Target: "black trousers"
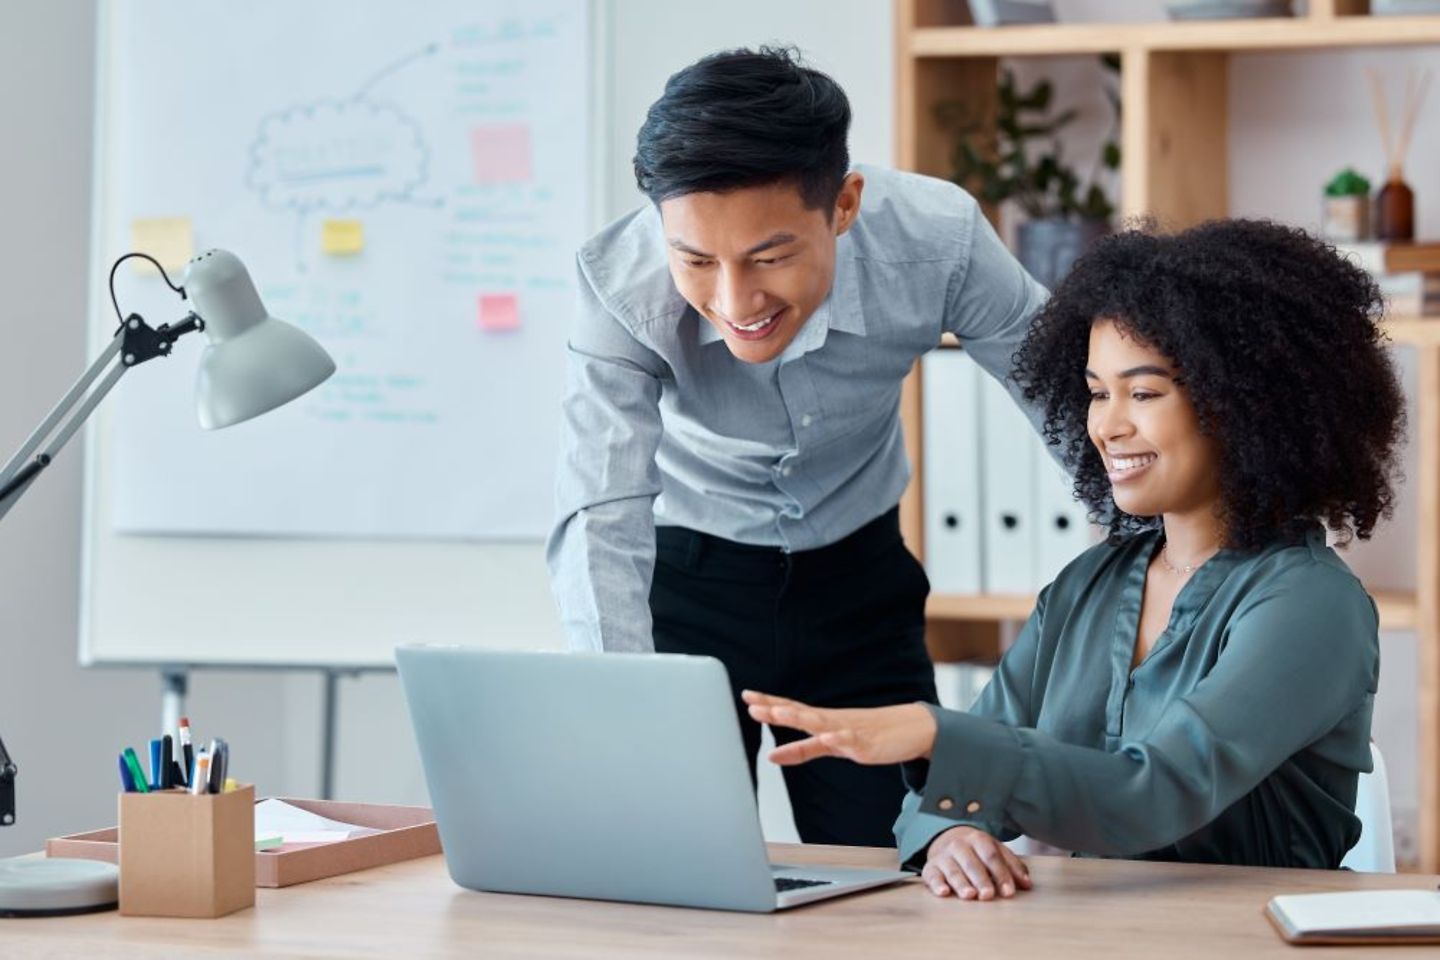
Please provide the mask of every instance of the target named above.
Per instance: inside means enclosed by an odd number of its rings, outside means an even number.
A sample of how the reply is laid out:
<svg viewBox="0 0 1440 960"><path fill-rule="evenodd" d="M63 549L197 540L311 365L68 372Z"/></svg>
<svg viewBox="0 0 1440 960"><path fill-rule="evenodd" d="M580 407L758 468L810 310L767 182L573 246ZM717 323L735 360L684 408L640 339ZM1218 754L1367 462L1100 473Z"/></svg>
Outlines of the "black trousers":
<svg viewBox="0 0 1440 960"><path fill-rule="evenodd" d="M787 553L779 549L744 545L681 527L657 528L657 558L650 600L657 651L715 656L726 666L736 697L737 713L753 779L761 731L739 702L739 691L747 688L789 697L822 707L859 707L936 700L933 668L924 645L924 605L930 587L922 567L900 540L897 510L893 510L827 548ZM892 829L905 791L898 766L868 767L831 757L783 769L799 835L807 843L894 846ZM775 727L778 744L798 739L802 733Z"/></svg>

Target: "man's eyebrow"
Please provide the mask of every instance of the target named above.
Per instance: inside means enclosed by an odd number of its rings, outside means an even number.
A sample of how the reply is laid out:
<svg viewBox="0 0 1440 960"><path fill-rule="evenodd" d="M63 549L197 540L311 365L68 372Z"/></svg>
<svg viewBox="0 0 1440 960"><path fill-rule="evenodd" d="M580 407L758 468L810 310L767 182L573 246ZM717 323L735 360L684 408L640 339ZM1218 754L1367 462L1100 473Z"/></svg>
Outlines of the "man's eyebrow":
<svg viewBox="0 0 1440 960"><path fill-rule="evenodd" d="M790 232L779 232L746 250L743 255L750 256L796 241L798 237ZM714 259L714 255L696 249L678 238L670 238L667 243L671 248L692 256Z"/></svg>
<svg viewBox="0 0 1440 960"><path fill-rule="evenodd" d="M1174 380L1174 374L1168 369L1155 365L1142 365L1123 370L1118 375L1120 379L1127 379L1139 376L1152 375ZM1087 368L1084 375L1090 379L1102 379L1095 372Z"/></svg>
<svg viewBox="0 0 1440 960"><path fill-rule="evenodd" d="M786 232L779 232L745 251L745 255L749 256L796 241L798 238L794 234Z"/></svg>

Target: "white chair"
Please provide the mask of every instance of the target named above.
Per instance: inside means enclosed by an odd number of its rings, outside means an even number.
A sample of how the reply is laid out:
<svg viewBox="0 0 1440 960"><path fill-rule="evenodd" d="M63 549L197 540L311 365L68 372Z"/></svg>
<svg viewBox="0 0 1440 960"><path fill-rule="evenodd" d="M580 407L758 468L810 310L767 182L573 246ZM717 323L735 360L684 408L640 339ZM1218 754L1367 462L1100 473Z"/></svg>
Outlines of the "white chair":
<svg viewBox="0 0 1440 960"><path fill-rule="evenodd" d="M1372 740L1370 745L1374 769L1371 773L1359 774L1355 812L1362 825L1362 833L1358 842L1344 857L1341 866L1355 871L1385 873L1395 873L1396 867L1391 810L1386 766L1377 745Z"/></svg>

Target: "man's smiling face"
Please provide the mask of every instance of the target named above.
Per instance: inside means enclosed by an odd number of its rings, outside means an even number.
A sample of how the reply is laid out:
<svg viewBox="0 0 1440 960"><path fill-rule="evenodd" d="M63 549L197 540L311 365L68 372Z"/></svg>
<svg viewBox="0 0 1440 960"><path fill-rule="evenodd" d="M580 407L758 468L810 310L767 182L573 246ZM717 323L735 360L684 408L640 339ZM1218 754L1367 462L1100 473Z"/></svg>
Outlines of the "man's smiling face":
<svg viewBox="0 0 1440 960"><path fill-rule="evenodd" d="M807 208L796 185L786 182L715 192L691 193L663 200L659 207L668 247L670 271L679 292L720 334L736 359L761 364L780 355L829 293L834 278L837 237L850 228L859 209L863 178L854 172L846 178L833 207Z"/></svg>

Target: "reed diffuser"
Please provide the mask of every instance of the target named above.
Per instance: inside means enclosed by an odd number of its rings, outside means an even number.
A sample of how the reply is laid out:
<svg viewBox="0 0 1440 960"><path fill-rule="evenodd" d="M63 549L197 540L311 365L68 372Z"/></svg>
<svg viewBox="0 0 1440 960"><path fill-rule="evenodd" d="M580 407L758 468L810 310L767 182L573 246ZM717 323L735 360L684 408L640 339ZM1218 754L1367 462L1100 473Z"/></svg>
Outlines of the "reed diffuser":
<svg viewBox="0 0 1440 960"><path fill-rule="evenodd" d="M1377 240L1409 241L1414 239L1414 193L1404 179L1404 166L1417 118L1431 79L1430 69L1419 72L1413 69L1407 71L1403 109L1398 131L1392 131L1384 86L1375 70L1369 69L1367 73L1375 109L1377 123L1387 163L1387 178L1376 198L1374 229ZM1398 137L1392 136L1392 132L1398 132Z"/></svg>

